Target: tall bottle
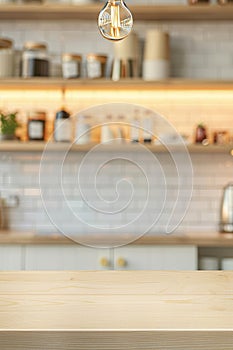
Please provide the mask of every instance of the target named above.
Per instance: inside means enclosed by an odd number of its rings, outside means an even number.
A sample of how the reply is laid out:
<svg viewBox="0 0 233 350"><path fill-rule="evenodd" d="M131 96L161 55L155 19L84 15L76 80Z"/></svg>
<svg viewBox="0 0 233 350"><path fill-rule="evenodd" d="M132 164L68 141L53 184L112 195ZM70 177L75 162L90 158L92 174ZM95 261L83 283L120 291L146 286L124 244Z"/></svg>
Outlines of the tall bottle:
<svg viewBox="0 0 233 350"><path fill-rule="evenodd" d="M140 115L139 110L135 110L133 118L131 123L130 134L131 142L139 142L140 140Z"/></svg>
<svg viewBox="0 0 233 350"><path fill-rule="evenodd" d="M70 142L72 137L72 125L70 115L66 110L62 108L61 110L56 113L54 128L54 140L58 142Z"/></svg>
<svg viewBox="0 0 233 350"><path fill-rule="evenodd" d="M113 141L114 137L115 139L114 134L112 128L112 116L110 115L108 115L106 119L106 122L102 125L101 130L101 143L107 143Z"/></svg>
<svg viewBox="0 0 233 350"><path fill-rule="evenodd" d="M146 143L151 143L153 138L153 120L152 116L148 110L145 114L144 118L143 116L143 121L142 125L143 129L143 142Z"/></svg>
<svg viewBox="0 0 233 350"><path fill-rule="evenodd" d="M79 115L79 116L76 121L75 139L75 143L78 144L87 144L91 142L91 124L88 116L83 115Z"/></svg>

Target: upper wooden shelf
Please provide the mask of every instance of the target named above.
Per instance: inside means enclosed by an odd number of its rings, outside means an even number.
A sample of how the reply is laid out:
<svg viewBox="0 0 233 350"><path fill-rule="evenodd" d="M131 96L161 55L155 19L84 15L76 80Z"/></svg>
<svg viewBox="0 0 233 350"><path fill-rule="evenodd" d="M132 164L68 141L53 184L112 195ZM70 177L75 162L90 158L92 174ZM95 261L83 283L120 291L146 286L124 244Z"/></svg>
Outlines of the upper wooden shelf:
<svg viewBox="0 0 233 350"><path fill-rule="evenodd" d="M132 5L130 8L133 14L135 20L182 20L186 21L203 20L229 20L233 19L233 6L203 5L190 6L188 5L152 5L148 6L140 5ZM98 13L103 6L103 4L75 5L60 5L48 4L38 5L34 4L17 5L0 5L0 19L3 20L16 19L31 20L61 20L70 19L93 20L97 18Z"/></svg>
<svg viewBox="0 0 233 350"><path fill-rule="evenodd" d="M141 79L123 79L117 82L115 82L109 79L74 79L52 78L10 78L6 79L0 79L0 90L17 89L23 90L40 89L62 89L85 90L95 89L102 90L106 89L119 90L191 90L233 90L233 81L198 80L178 79L172 79L161 81L154 81L148 82Z"/></svg>
<svg viewBox="0 0 233 350"><path fill-rule="evenodd" d="M0 152L42 152L45 150L46 144L45 142L31 141L32 142L9 141L0 141ZM186 146L190 153L209 153L232 154L233 148L233 144L223 145L210 145L206 146L193 144L191 144ZM66 151L69 146L71 151L80 152L87 152L89 151L98 144L94 143L84 145L80 145L74 144L71 148L69 143L55 142L51 142L47 148L49 151L56 152ZM111 144L102 146L101 151L106 151L113 152L117 150L122 148L125 152L130 152L139 151L138 144L126 143L128 142L120 144ZM144 144L151 152L158 153L162 153L169 152L165 146L152 144L148 145ZM172 151L183 151L183 147L176 145L170 145Z"/></svg>

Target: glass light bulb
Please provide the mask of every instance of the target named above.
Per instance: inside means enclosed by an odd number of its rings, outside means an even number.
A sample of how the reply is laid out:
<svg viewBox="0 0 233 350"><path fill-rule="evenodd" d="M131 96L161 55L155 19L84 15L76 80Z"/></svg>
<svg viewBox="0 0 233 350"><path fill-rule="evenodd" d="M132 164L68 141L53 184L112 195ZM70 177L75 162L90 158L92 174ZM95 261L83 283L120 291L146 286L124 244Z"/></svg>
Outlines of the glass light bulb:
<svg viewBox="0 0 233 350"><path fill-rule="evenodd" d="M101 33L103 37L110 40L117 41L121 40L128 36L132 29L133 25L133 18L131 13L126 5L123 0L108 0L106 4L99 14L98 21L98 26Z"/></svg>

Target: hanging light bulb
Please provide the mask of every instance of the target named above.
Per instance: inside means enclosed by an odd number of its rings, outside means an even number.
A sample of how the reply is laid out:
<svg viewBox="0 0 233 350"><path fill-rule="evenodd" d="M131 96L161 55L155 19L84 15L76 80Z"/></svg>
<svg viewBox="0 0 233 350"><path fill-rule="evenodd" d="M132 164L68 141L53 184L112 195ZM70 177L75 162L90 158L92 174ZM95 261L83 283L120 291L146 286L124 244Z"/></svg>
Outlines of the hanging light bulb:
<svg viewBox="0 0 233 350"><path fill-rule="evenodd" d="M98 21L98 26L101 33L103 37L110 40L117 41L121 40L128 36L132 29L133 25L133 18L131 13L126 5L123 0L108 0L106 4L99 14Z"/></svg>

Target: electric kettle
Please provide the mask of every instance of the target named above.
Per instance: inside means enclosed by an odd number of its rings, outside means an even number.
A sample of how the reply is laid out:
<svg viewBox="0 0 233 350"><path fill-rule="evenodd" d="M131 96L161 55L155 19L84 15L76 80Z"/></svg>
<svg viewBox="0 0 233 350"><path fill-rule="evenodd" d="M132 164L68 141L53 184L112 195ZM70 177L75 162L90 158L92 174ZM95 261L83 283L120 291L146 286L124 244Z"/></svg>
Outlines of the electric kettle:
<svg viewBox="0 0 233 350"><path fill-rule="evenodd" d="M0 197L0 229L3 228L3 201Z"/></svg>
<svg viewBox="0 0 233 350"><path fill-rule="evenodd" d="M233 183L229 183L224 189L223 197L222 200L220 218L221 216L220 227L220 231L223 232L233 233Z"/></svg>

